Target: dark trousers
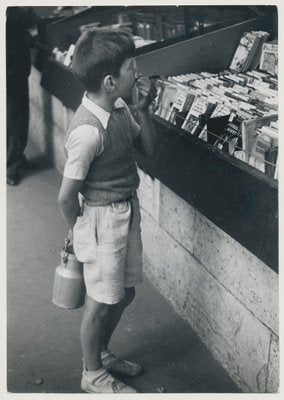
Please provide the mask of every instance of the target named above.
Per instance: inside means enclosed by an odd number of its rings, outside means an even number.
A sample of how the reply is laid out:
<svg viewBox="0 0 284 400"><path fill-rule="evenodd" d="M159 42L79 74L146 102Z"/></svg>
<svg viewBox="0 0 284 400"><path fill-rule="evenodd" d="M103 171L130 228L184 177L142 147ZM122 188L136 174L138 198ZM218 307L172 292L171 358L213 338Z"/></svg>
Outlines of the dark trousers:
<svg viewBox="0 0 284 400"><path fill-rule="evenodd" d="M24 163L26 160L24 155L24 151L27 144L29 119L29 100L28 77L24 76L7 77L7 157L7 176L12 178L20 174Z"/></svg>

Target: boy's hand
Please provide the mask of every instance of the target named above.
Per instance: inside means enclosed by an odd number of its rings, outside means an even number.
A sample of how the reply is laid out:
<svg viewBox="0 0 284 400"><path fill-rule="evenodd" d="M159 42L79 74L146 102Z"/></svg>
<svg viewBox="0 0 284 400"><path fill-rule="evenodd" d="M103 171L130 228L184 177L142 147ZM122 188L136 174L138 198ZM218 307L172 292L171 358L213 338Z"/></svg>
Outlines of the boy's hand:
<svg viewBox="0 0 284 400"><path fill-rule="evenodd" d="M68 234L68 236L67 236L69 240L69 244L73 246L73 229L69 229Z"/></svg>
<svg viewBox="0 0 284 400"><path fill-rule="evenodd" d="M141 111L145 111L153 100L154 100L157 95L157 90L153 82L153 81L148 78L144 77L139 77L136 82L137 94L137 108Z"/></svg>
<svg viewBox="0 0 284 400"><path fill-rule="evenodd" d="M73 240L73 229L69 229L68 234L66 240L65 238L66 244L65 251L70 254L76 254L74 253Z"/></svg>

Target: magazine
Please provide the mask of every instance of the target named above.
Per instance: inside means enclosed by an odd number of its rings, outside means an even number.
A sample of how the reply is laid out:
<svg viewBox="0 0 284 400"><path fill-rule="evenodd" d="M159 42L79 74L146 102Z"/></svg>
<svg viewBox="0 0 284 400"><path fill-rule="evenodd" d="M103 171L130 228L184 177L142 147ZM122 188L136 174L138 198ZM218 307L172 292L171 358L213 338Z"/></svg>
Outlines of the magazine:
<svg viewBox="0 0 284 400"><path fill-rule="evenodd" d="M243 68L251 50L257 37L251 32L246 32L241 39L233 58L229 69L239 72L243 71Z"/></svg>
<svg viewBox="0 0 284 400"><path fill-rule="evenodd" d="M262 47L262 51L260 61L260 68L261 70L269 72L270 74L278 76L278 45L276 44L268 43L264 43Z"/></svg>
<svg viewBox="0 0 284 400"><path fill-rule="evenodd" d="M184 86L180 86L177 91L176 96L172 105L168 119L169 121L170 122L177 126L181 127L182 124L190 107L191 107L192 103L195 98L195 95L193 91L189 91L188 87Z"/></svg>
<svg viewBox="0 0 284 400"><path fill-rule="evenodd" d="M163 81L160 85L157 103L157 110L155 111L155 115L157 115L162 118L168 120L169 114L176 95L177 90L177 86L173 84L166 81Z"/></svg>
<svg viewBox="0 0 284 400"><path fill-rule="evenodd" d="M210 100L208 96L203 95L201 96L196 96L181 128L189 132L194 135L198 136L201 132L207 121L216 107L216 103L214 103Z"/></svg>
<svg viewBox="0 0 284 400"><path fill-rule="evenodd" d="M254 68L258 65L260 57L260 52L263 44L269 35L267 32L261 31L252 31L250 32L246 32L242 37L232 60L230 67L231 70L238 72L244 72L250 69Z"/></svg>
<svg viewBox="0 0 284 400"><path fill-rule="evenodd" d="M265 164L266 166L265 154L270 150L272 142L272 138L267 135L263 134L259 131L257 130L253 139L251 152L249 160L249 165L250 165L259 170L265 173Z"/></svg>

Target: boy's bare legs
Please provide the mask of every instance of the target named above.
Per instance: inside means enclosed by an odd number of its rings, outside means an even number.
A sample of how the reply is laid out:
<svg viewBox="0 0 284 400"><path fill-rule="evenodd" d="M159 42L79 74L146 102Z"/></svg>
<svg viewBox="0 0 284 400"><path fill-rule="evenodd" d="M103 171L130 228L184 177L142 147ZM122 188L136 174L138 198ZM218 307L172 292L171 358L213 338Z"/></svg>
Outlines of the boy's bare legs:
<svg viewBox="0 0 284 400"><path fill-rule="evenodd" d="M80 334L81 338L82 350L86 368L89 371L99 370L102 366L101 359L101 350L102 346L105 327L105 322L110 306L103 303L99 303L87 296L87 300L82 320Z"/></svg>
<svg viewBox="0 0 284 400"><path fill-rule="evenodd" d="M83 370L81 384L81 389L88 393L135 393L138 391L118 380L109 373L108 368L102 367L101 354L101 350L104 332L105 332L105 321L111 305L97 302L87 296L87 299L80 330L83 355L85 364Z"/></svg>
<svg viewBox="0 0 284 400"><path fill-rule="evenodd" d="M84 361L87 369L90 371L98 369L102 367L101 358L101 351L107 350L110 339L112 334L119 322L125 308L131 303L135 296L135 287L125 288L125 296L118 304L111 305L100 303L87 296L86 304L81 325L81 341Z"/></svg>
<svg viewBox="0 0 284 400"><path fill-rule="evenodd" d="M135 296L135 288L126 288L124 298L118 303L113 305L109 305L97 302L87 296L87 300L83 316L81 327L81 338L84 366L84 370L89 371L99 371L102 367L102 366L111 372L134 376L142 372L142 367L138 364L115 357L115 356L107 351L108 345L112 334L119 322L125 308L131 303Z"/></svg>
<svg viewBox="0 0 284 400"><path fill-rule="evenodd" d="M135 296L135 290L134 286L129 288L125 288L125 295L123 299L119 303L109 306L109 311L106 317L105 322L104 332L102 340L101 350L104 351L108 349L108 345L110 341L111 336L114 331L120 320L124 310L133 300Z"/></svg>
<svg viewBox="0 0 284 400"><path fill-rule="evenodd" d="M108 315L105 320L105 328L104 335L102 341L102 363L105 368L111 372L131 376L135 376L141 373L142 369L141 365L117 357L108 351L108 345L110 341L112 334L119 322L124 310L133 300L135 296L135 287L125 288L125 296L119 303L110 306Z"/></svg>

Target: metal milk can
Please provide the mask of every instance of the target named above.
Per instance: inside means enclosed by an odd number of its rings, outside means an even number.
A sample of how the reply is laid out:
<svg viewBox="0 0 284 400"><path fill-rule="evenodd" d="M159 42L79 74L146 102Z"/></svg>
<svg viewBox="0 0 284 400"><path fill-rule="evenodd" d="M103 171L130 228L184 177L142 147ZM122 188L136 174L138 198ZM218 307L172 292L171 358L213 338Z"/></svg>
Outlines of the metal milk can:
<svg viewBox="0 0 284 400"><path fill-rule="evenodd" d="M61 254L61 261L60 265L56 268L54 281L53 290L52 302L59 307L72 309L73 308L78 308L84 305L85 299L85 295L86 291L85 286L83 275L83 263L78 261L74 254L68 250L69 239L67 238L65 241L65 246Z"/></svg>

